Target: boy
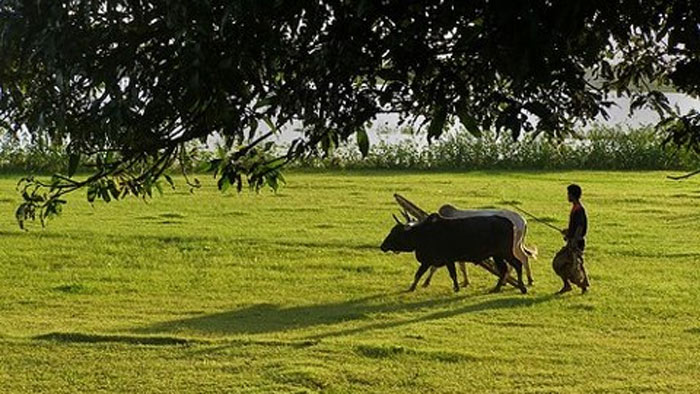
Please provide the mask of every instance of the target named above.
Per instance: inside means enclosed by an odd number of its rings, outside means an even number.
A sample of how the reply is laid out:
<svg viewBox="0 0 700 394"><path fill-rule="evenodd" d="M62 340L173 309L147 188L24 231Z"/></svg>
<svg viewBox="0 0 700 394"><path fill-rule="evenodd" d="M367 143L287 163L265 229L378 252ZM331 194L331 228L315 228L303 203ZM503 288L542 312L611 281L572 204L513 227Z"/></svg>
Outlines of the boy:
<svg viewBox="0 0 700 394"><path fill-rule="evenodd" d="M585 209L580 201L582 193L581 187L575 184L572 184L567 187L568 197L568 201L572 203L572 208L570 214L568 228L560 230L564 237L568 247L573 253L574 263L578 264L583 274L583 280L581 284L582 293L585 293L590 285L584 265L583 254L586 244L585 239L588 223ZM568 280L564 278L564 286L558 293L564 293L571 290L571 286Z"/></svg>

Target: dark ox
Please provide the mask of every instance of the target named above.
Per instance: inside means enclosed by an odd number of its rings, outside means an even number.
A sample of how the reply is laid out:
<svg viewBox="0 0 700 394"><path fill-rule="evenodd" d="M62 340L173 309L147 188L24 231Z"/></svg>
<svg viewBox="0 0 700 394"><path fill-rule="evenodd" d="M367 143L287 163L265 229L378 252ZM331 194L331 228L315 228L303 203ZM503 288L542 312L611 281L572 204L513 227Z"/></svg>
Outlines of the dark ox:
<svg viewBox="0 0 700 394"><path fill-rule="evenodd" d="M416 258L420 264L409 291L414 291L422 275L431 267L447 266L455 292L459 290L455 266L456 261L477 262L493 258L499 271L500 277L493 292L498 292L505 283L508 273L507 263L511 265L517 273L519 287L522 293L528 292L522 280L522 262L513 255L513 240L514 234L512 222L505 218L494 216L455 218L444 218L437 214L431 214L425 219L416 223L403 224L398 221L381 245L381 250L385 252L415 252Z"/></svg>

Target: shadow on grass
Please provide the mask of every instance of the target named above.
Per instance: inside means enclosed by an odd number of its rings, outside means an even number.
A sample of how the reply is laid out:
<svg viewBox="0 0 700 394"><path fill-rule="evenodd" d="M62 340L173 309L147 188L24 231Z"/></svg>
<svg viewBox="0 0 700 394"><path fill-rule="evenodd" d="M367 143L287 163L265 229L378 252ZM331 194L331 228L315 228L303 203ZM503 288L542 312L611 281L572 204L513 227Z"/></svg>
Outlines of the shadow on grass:
<svg viewBox="0 0 700 394"><path fill-rule="evenodd" d="M276 333L319 326L328 326L324 333L310 336L306 339L321 339L327 337L349 335L370 330L390 328L414 323L447 318L459 315L491 310L526 307L550 300L552 295L531 298L516 296L479 302L438 312L430 313L430 309L442 308L469 299L474 299L474 296L451 296L439 299L408 302L398 299L381 302L388 295L382 294L354 300L334 303L286 307L268 304L258 304L231 311L164 322L131 331L145 334L166 333L187 330L228 335L243 334L257 334ZM371 319L372 323L357 327L334 330L334 325L350 322L363 322L375 314L420 312L424 309L428 309L418 317L411 319L384 321L376 323L377 319Z"/></svg>
<svg viewBox="0 0 700 394"><path fill-rule="evenodd" d="M203 342L189 339L173 337L141 336L119 335L106 335L79 333L65 333L56 332L33 337L32 339L36 340L60 342L71 343L119 343L137 345L172 346L175 345L189 345Z"/></svg>
<svg viewBox="0 0 700 394"><path fill-rule="evenodd" d="M227 240L219 237L211 236L187 235L147 234L131 234L114 237L117 239L130 242L136 241L141 242L149 242L166 245L164 246L175 245L179 246L190 244L194 246L198 246L202 244L217 244L232 243L238 248L289 248L302 250L305 249L316 249L321 250L328 249L343 250L375 251L379 253L379 246L380 240L375 243L361 243L342 240L332 241L309 241L293 239L282 239L272 240L260 238L239 238ZM185 222L167 221L167 224L181 224ZM16 234L20 235L23 233L19 232ZM162 224L166 222L159 222Z"/></svg>
<svg viewBox="0 0 700 394"><path fill-rule="evenodd" d="M678 194L674 194L670 196L673 198L677 198L694 199L700 199L700 195L695 195L688 193L682 193Z"/></svg>
<svg viewBox="0 0 700 394"><path fill-rule="evenodd" d="M380 250L378 241L376 244L372 243L357 243L341 241L333 242L297 241L291 241L279 240L275 242L264 241L266 244L277 245L294 248L329 249L351 249L367 251L375 251L379 253Z"/></svg>
<svg viewBox="0 0 700 394"><path fill-rule="evenodd" d="M48 334L38 335L30 338L36 341L46 341L73 344L79 343L88 344L104 343L134 345L163 346L219 345L217 348L226 348L232 345L240 346L247 345L267 346L276 347L287 346L297 348L307 347L316 345L319 341L307 340L294 340L290 341L272 340L253 340L249 339L235 340L227 340L224 345L220 345L221 341L215 341L203 339L184 338L173 336L154 336L113 334L109 335L88 333L72 332L53 332Z"/></svg>
<svg viewBox="0 0 700 394"><path fill-rule="evenodd" d="M622 250L616 253L621 256L628 257L651 258L655 258L659 259L664 258L670 259L687 258L695 258L700 257L700 252L672 252L668 253L652 252L645 252L637 250Z"/></svg>
<svg viewBox="0 0 700 394"><path fill-rule="evenodd" d="M70 237L65 233L45 231L39 227L37 228L32 228L31 231L25 231L21 230L18 226L15 226L16 230L0 230L0 236L7 237L24 237L36 239L63 239Z"/></svg>
<svg viewBox="0 0 700 394"><path fill-rule="evenodd" d="M450 310L441 311L425 315L411 319L371 324L362 327L329 331L307 337L307 339L319 340L324 338L350 335L370 330L385 329L389 329L410 324L425 322L453 317L459 315L475 313L483 311L527 307L548 301L554 299L556 295L550 294L532 298L525 298L518 296L485 301Z"/></svg>

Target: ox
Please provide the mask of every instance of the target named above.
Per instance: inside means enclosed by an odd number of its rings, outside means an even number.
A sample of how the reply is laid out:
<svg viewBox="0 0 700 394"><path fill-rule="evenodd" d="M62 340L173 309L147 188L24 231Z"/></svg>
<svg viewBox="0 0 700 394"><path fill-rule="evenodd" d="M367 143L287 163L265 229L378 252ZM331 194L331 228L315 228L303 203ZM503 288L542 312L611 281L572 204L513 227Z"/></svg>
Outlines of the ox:
<svg viewBox="0 0 700 394"><path fill-rule="evenodd" d="M518 277L518 287L524 295L527 291L522 279L522 262L514 255L512 246L514 237L513 225L509 220L498 216L483 216L446 218L436 214L430 214L423 220L413 223L402 223L394 216L397 223L380 246L383 252L415 252L416 258L420 264L409 291L414 291L419 280L429 268L447 266L455 292L460 290L454 262L479 262L493 257L499 272L499 279L493 292L498 292L506 281L508 274L508 263L514 268Z"/></svg>
<svg viewBox="0 0 700 394"><path fill-rule="evenodd" d="M460 210L449 204L444 204L438 211L439 215L446 218L458 218L484 216L498 216L507 219L512 223L514 234L512 247L513 253L522 263L528 282L528 286L533 285L534 281L532 275L530 264L530 258L535 259L537 255L537 248L529 248L524 245L524 241L527 231L527 222L521 215L515 212L507 210L490 209L468 210ZM459 267L464 279L462 286L467 286L469 282L466 266L464 262L459 262ZM426 279L423 284L423 288L429 286L431 280L434 273L439 267L432 267Z"/></svg>

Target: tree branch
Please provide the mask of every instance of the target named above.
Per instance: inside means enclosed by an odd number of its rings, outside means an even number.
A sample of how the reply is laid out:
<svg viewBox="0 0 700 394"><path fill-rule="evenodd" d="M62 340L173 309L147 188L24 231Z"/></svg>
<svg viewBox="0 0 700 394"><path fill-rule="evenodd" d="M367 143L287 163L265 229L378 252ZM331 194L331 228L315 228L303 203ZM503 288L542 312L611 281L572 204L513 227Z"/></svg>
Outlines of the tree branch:
<svg viewBox="0 0 700 394"><path fill-rule="evenodd" d="M692 172L679 176L667 176L668 179L675 180L679 180L689 178L694 176L698 174L700 174L700 169L699 169Z"/></svg>

